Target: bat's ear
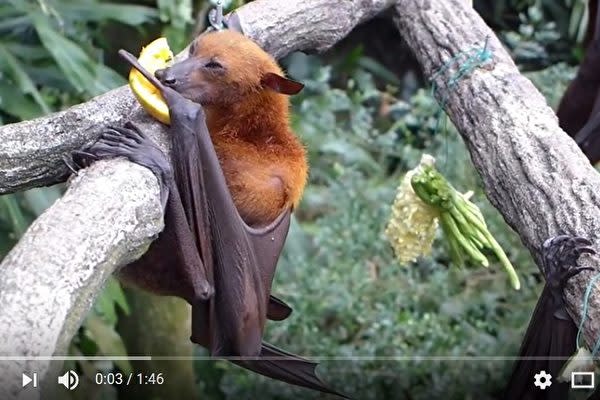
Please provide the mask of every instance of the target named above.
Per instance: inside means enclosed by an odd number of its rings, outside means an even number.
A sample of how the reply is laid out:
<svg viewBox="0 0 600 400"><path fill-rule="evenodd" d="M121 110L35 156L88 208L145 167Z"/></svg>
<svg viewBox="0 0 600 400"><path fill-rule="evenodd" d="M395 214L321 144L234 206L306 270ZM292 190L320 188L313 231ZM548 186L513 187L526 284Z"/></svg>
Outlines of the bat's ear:
<svg viewBox="0 0 600 400"><path fill-rule="evenodd" d="M265 74L261 80L262 85L271 89L279 93L289 95L293 95L299 93L303 89L304 85L301 83L284 77L274 73L269 72Z"/></svg>

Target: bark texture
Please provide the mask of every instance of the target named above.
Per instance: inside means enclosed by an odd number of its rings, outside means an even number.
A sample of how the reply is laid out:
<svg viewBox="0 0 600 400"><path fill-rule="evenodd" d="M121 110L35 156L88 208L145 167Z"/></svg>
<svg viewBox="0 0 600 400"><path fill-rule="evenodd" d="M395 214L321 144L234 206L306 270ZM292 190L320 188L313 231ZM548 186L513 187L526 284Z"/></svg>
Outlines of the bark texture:
<svg viewBox="0 0 600 400"><path fill-rule="evenodd" d="M398 28L422 66L426 77L433 78L438 91L438 100L445 104L446 111L467 144L474 164L483 180L487 195L541 265L540 250L545 239L562 233L585 236L597 243L600 238L600 176L570 137L559 128L556 116L543 97L528 79L521 75L510 57L494 34L465 0L399 0L396 6ZM449 60L466 50L482 47L487 36L492 60L450 86L449 82L458 71L454 65L441 74L435 75ZM569 281L566 294L570 314L576 322L580 321L583 296L589 281L596 272L584 272ZM590 298L588 316L584 334L587 344L593 346L600 333L600 292L596 288ZM594 266L593 257L583 256L581 265Z"/></svg>

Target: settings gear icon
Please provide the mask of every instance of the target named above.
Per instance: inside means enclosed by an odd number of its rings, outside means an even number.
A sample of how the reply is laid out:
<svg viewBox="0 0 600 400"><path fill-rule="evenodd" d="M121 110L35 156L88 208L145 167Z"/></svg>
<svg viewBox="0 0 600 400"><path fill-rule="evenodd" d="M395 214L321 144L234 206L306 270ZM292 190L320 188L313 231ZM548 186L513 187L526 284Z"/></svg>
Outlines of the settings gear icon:
<svg viewBox="0 0 600 400"><path fill-rule="evenodd" d="M543 370L538 373L534 375L535 380L534 381L534 385L542 390L544 390L548 387L550 387L552 383L551 378L552 380L552 376L550 374L546 373L547 372Z"/></svg>

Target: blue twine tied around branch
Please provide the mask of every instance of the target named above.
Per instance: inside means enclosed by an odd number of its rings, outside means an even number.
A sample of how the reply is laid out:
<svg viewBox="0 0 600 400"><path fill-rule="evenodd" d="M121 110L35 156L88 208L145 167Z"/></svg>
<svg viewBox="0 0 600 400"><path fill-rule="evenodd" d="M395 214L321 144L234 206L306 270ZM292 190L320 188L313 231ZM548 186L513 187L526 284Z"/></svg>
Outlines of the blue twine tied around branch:
<svg viewBox="0 0 600 400"><path fill-rule="evenodd" d="M435 98L437 93L436 79L454 65L459 64L456 72L450 76L446 82L448 91L449 92L454 89L458 82L478 68L492 60L493 55L488 46L489 42L489 36L487 36L482 46L476 46L467 50L459 52L459 53L447 61L433 74L431 79L432 85L432 94ZM444 108L448 95L447 94L441 98L440 106Z"/></svg>
<svg viewBox="0 0 600 400"><path fill-rule="evenodd" d="M580 349L580 341L581 335L583 331L584 324L587 318L587 314L590 296L596 282L600 277L600 272L591 279L587 286L584 296L581 315L582 313L581 321L579 325L576 340L576 347ZM600 336L596 341L591 353L593 360L597 355L597 354L600 349Z"/></svg>
<svg viewBox="0 0 600 400"><path fill-rule="evenodd" d="M442 118L444 122L443 132L447 132L446 123L446 118L443 118L443 111L444 112L449 93L455 88L460 80L467 76L475 70L493 59L492 51L488 48L489 40L489 36L486 36L485 40L482 46L481 45L475 46L467 50L462 51L444 63L431 77L431 94L433 98L437 99L437 92L438 88L436 84L436 79L448 70L454 65L458 64L457 70L446 80L447 91L438 102L439 106L438 114L436 118L436 125L434 131L434 136L439 132ZM446 159L448 159L448 147L446 150Z"/></svg>

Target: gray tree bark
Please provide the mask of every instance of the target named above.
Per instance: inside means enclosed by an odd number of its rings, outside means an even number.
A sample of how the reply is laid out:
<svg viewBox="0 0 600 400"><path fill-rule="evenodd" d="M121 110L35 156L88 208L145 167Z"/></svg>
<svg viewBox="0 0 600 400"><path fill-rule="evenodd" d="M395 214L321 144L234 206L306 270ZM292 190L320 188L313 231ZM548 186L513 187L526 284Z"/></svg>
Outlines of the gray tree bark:
<svg viewBox="0 0 600 400"><path fill-rule="evenodd" d="M21 388L21 372L37 372L46 395L56 390L56 376L62 365L61 361L50 362L49 356L66 354L68 344L107 278L117 266L126 264L142 254L163 226L157 182L150 171L122 160L113 160L95 164L76 179L62 199L47 210L27 231L21 240L0 265L0 324L3 330L0 339L0 399L38 399L41 392L39 388ZM95 140L104 126L133 120L165 150L168 146L165 127L153 120L140 108L127 87L121 87L70 109L33 120L0 127L0 194L64 181L69 173L61 157ZM338 3L327 0L312 0L300 1L258 0L238 9L231 21L277 58L297 50L325 50L342 38L356 25L370 18L393 4L393 0L347 0Z"/></svg>
<svg viewBox="0 0 600 400"><path fill-rule="evenodd" d="M488 197L541 265L540 249L545 240L560 233L584 236L597 243L600 238L600 176L570 137L559 128L555 114L532 83L520 74L516 66L495 35L466 0L399 0L396 5L398 29L416 56L428 78L433 78L437 71L460 52L474 48L482 48L485 38L489 38L488 48L492 53L492 61L459 80L450 88L449 78L458 72L455 65L433 79L440 100L444 100L446 112L466 142L474 164L482 178ZM580 322L584 293L590 280L597 272L584 272L570 280L565 292L569 312L576 322ZM600 293L596 285L589 302L588 317L584 332L585 341L591 349L600 334ZM594 258L585 255L581 260L581 265L594 266Z"/></svg>

